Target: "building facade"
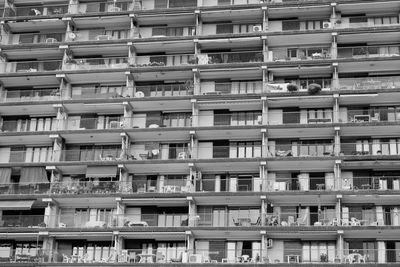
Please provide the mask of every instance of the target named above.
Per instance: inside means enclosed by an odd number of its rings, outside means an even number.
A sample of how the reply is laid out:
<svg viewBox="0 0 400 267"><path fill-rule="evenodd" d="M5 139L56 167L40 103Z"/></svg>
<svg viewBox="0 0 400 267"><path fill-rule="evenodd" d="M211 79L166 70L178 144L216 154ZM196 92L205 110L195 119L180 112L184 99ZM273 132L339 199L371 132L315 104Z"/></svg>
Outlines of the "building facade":
<svg viewBox="0 0 400 267"><path fill-rule="evenodd" d="M365 263L400 264L400 29L399 21L400 1L327 0L145 0L99 2L83 0L6 0L1 5L0 110L0 260L4 266L19 264L65 265L184 264L257 264L322 263L326 264Z"/></svg>

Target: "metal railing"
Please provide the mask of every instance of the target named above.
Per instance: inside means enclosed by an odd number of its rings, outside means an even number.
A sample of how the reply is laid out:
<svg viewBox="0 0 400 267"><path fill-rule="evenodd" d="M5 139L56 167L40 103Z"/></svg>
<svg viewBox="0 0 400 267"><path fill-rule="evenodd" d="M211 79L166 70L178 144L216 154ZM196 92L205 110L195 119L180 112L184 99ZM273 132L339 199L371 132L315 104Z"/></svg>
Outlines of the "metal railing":
<svg viewBox="0 0 400 267"><path fill-rule="evenodd" d="M285 112L287 111L281 112L280 110L279 114L282 114L282 120L277 121L270 118L269 125L302 124L322 124L333 123L333 109L313 109L311 110L302 110L298 112ZM268 113L273 114L277 112L271 108Z"/></svg>
<svg viewBox="0 0 400 267"><path fill-rule="evenodd" d="M263 62L263 55L261 51L247 51L245 52L230 52L210 53L198 55L198 64L221 64L240 63L259 62Z"/></svg>
<svg viewBox="0 0 400 267"><path fill-rule="evenodd" d="M72 59L68 59L64 62L63 67L66 70L82 70L105 69L111 69L124 68L128 68L128 58L126 57L112 57L108 58L81 58L83 59L76 58Z"/></svg>
<svg viewBox="0 0 400 267"><path fill-rule="evenodd" d="M66 33L66 41L69 42L93 41L98 41L119 40L132 38L131 31L130 29L126 29L106 30L98 30L96 29L92 30L88 30L70 31Z"/></svg>
<svg viewBox="0 0 400 267"><path fill-rule="evenodd" d="M334 156L334 150L335 144L331 143L319 143L311 144L287 143L289 144L284 144L268 145L268 157L327 157Z"/></svg>
<svg viewBox="0 0 400 267"><path fill-rule="evenodd" d="M400 88L400 76L386 76L382 77L373 77L351 78L339 78L340 90L368 90L387 89L391 89Z"/></svg>
<svg viewBox="0 0 400 267"><path fill-rule="evenodd" d="M339 111L339 122L346 123L358 123L381 122L391 122L400 121L400 108L392 107L387 107L383 106L381 107L361 109L354 109L348 108L347 111Z"/></svg>
<svg viewBox="0 0 400 267"><path fill-rule="evenodd" d="M48 89L30 89L24 90L4 90L1 99L2 102L20 102L41 101L47 101L60 100L61 98L61 93L60 89L56 88L52 88Z"/></svg>
<svg viewBox="0 0 400 267"><path fill-rule="evenodd" d="M57 15L59 16L68 13L68 5L66 4L61 4L53 5L55 4L51 5L37 5L23 6L11 8L7 8L6 7L4 16L6 17L10 17L14 16L18 17L25 16L52 16Z"/></svg>
<svg viewBox="0 0 400 267"><path fill-rule="evenodd" d="M50 71L54 71L61 70L62 66L62 60L40 60L36 61L23 61L5 62L1 62L0 65L0 72L3 73L16 73L14 72L22 73L43 72Z"/></svg>
<svg viewBox="0 0 400 267"><path fill-rule="evenodd" d="M175 54L173 55L153 55L149 56L143 55L136 56L136 63L132 66L136 67L140 67L157 66L161 67L162 66L179 66L195 64L197 63L197 61L194 54Z"/></svg>
<svg viewBox="0 0 400 267"><path fill-rule="evenodd" d="M378 46L371 46L349 47L339 47L338 50L338 58L347 58L351 57L356 58L362 58L385 57L389 57L400 56L400 45L382 45Z"/></svg>
<svg viewBox="0 0 400 267"><path fill-rule="evenodd" d="M55 43L59 43L64 41L65 39L65 32L56 32L52 33L41 33L43 34L37 33L12 33L8 35L2 35L2 40L4 40L4 44L27 44L48 43L46 44Z"/></svg>
<svg viewBox="0 0 400 267"><path fill-rule="evenodd" d="M237 94L258 94L262 93L262 81L234 81L230 82L210 82L212 83L205 82L201 82L200 86L201 88L201 93L204 95L214 95Z"/></svg>
<svg viewBox="0 0 400 267"><path fill-rule="evenodd" d="M273 58L274 61L290 61L307 60L311 60L330 59L331 57L331 48L329 47L318 48L314 47L309 47L311 48L289 49L272 50ZM294 55L290 55L293 53L291 52L294 52ZM295 50L295 51L288 51L290 50Z"/></svg>
<svg viewBox="0 0 400 267"><path fill-rule="evenodd" d="M174 96L180 96L193 95L193 89L194 91L193 84L189 82L188 83L182 84L164 84L146 85L136 86L136 97L144 96L147 97L151 97ZM143 94L139 93L142 92Z"/></svg>
<svg viewBox="0 0 400 267"><path fill-rule="evenodd" d="M353 156L369 156L374 155L372 156L391 155L400 155L400 152L396 146L400 146L400 141L394 138L389 141L380 141L379 139L375 140L360 140L356 142L341 142L341 155L348 156L348 155Z"/></svg>

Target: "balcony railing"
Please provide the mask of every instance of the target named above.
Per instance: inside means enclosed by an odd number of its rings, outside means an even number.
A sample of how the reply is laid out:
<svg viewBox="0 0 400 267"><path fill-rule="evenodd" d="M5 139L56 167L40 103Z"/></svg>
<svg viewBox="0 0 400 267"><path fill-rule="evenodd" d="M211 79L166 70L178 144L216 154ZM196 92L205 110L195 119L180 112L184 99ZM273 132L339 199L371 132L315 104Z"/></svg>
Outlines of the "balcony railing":
<svg viewBox="0 0 400 267"><path fill-rule="evenodd" d="M188 36L192 36L196 35L195 29L196 29L194 25L186 25L184 26L151 26L153 27L144 26L140 27L139 30L140 37L145 38L155 37L153 38L161 37L167 37Z"/></svg>
<svg viewBox="0 0 400 267"><path fill-rule="evenodd" d="M24 16L45 16L62 15L68 13L68 5L66 4L59 4L55 5L38 5L24 6L12 8L6 8L5 11L5 17L10 17L15 16L19 17Z"/></svg>
<svg viewBox="0 0 400 267"><path fill-rule="evenodd" d="M310 48L290 49L272 50L273 58L274 61L290 61L309 60L313 60L330 59L331 57L331 48L327 47L323 48Z"/></svg>
<svg viewBox="0 0 400 267"><path fill-rule="evenodd" d="M347 58L351 57L356 58L363 58L386 57L396 57L400 56L400 45L383 45L379 46L372 46L350 47L339 47L338 50L338 58Z"/></svg>
<svg viewBox="0 0 400 267"><path fill-rule="evenodd" d="M14 90L4 90L1 99L2 102L20 102L41 101L51 101L60 100L61 98L61 94L59 89L57 88L50 88L52 89L48 89Z"/></svg>
<svg viewBox="0 0 400 267"><path fill-rule="evenodd" d="M278 120L270 119L269 125L277 125L284 124L282 125L293 124L328 124L333 122L333 113L332 109L315 109L311 110L302 110L298 112L279 112L279 114L282 114L282 119ZM277 111L271 109L269 112L271 115L278 114Z"/></svg>
<svg viewBox="0 0 400 267"><path fill-rule="evenodd" d="M110 149L104 149L98 148L100 149L92 148L94 149L80 150L76 150L72 149L68 150L62 150L54 151L54 154L57 155L61 154L61 161L111 161L122 160L121 155L122 150L120 148Z"/></svg>
<svg viewBox="0 0 400 267"><path fill-rule="evenodd" d="M198 64L221 64L242 63L259 62L263 62L263 55L261 51L248 51L244 52L228 52L212 53L202 54L198 55Z"/></svg>
<svg viewBox="0 0 400 267"><path fill-rule="evenodd" d="M378 156L387 155L385 156L392 155L400 155L400 150L398 150L397 146L400 146L400 140L395 138L387 141L373 140L360 140L354 143L350 142L341 142L341 155L350 156Z"/></svg>
<svg viewBox="0 0 400 267"><path fill-rule="evenodd" d="M93 41L98 41L119 40L132 38L130 29L118 29L116 30L89 30L71 31L66 33L66 41L70 42Z"/></svg>
<svg viewBox="0 0 400 267"><path fill-rule="evenodd" d="M60 60L42 60L38 61L28 61L8 62L4 62L0 63L0 72L3 73L16 73L14 72L23 73L39 72L54 71L61 70L62 65L62 61Z"/></svg>
<svg viewBox="0 0 400 267"><path fill-rule="evenodd" d="M38 183L24 184L12 183L10 184L0 184L0 194L5 195L35 195L48 194L48 193L50 189L50 183Z"/></svg>
<svg viewBox="0 0 400 267"><path fill-rule="evenodd" d="M20 228L22 227L37 228L41 228L46 227L45 221L46 215L27 215L23 214L25 215L2 215L0 223L0 227Z"/></svg>
<svg viewBox="0 0 400 267"><path fill-rule="evenodd" d="M203 95L214 95L237 94L258 94L262 93L262 81L234 81L229 83L223 82L217 82L213 83L203 82L201 84L201 91Z"/></svg>
<svg viewBox="0 0 400 267"><path fill-rule="evenodd" d="M373 27L391 26L399 24L399 20L398 16L384 16L380 17L343 17L339 20L336 21L335 27L340 29L349 28Z"/></svg>
<svg viewBox="0 0 400 267"><path fill-rule="evenodd" d="M207 24L203 24L202 30L202 34L204 35L221 34L234 34L253 33L262 32L262 25L258 22L248 23L250 22L244 22L242 23L227 23Z"/></svg>
<svg viewBox="0 0 400 267"><path fill-rule="evenodd" d="M126 11L133 10L134 5L133 1L109 1L105 2L90 2L75 4L70 4L69 6L69 10L71 14L82 14L105 13L113 13Z"/></svg>
<svg viewBox="0 0 400 267"><path fill-rule="evenodd" d="M286 191L326 191L335 189L335 179L333 176L321 177L311 177L304 175L300 175L296 178L280 178L276 181L267 181L267 191L271 192Z"/></svg>
<svg viewBox="0 0 400 267"><path fill-rule="evenodd" d="M106 85L102 85L98 86L92 85L94 86L72 86L72 94L71 99L105 99L114 98L129 97L133 96L128 94L130 92L129 88L124 85L112 85L110 86Z"/></svg>
<svg viewBox="0 0 400 267"><path fill-rule="evenodd" d="M67 70L82 70L105 69L110 69L127 68L128 66L128 58L124 57L115 57L111 58L84 58L80 59L76 58L72 59L69 59L64 62L64 69Z"/></svg>
<svg viewBox="0 0 400 267"><path fill-rule="evenodd" d="M149 56L141 55L136 57L136 62L135 67L159 66L182 66L187 65L196 64L196 60L194 55L192 54L176 54L172 55L153 55Z"/></svg>
<svg viewBox="0 0 400 267"><path fill-rule="evenodd" d="M255 209L253 210L229 210L228 212L217 210L211 213L207 212L201 212L196 215L195 220L195 226L202 227L253 227L262 226L261 221L261 215L259 211Z"/></svg>
<svg viewBox="0 0 400 267"><path fill-rule="evenodd" d="M327 157L334 156L334 143L326 143L304 144L294 143L290 144L284 144L268 145L268 157Z"/></svg>
<svg viewBox="0 0 400 267"><path fill-rule="evenodd" d="M147 265L172 263L176 264L189 263L189 259L195 260L199 264L221 263L234 264L254 264L258 263L283 265L281 263L292 264L300 263L307 264L342 264L344 265L365 263L376 264L383 264L379 255L396 255L397 249L378 249L376 242L361 242L365 248L358 248L358 243L354 243L354 249L352 240L345 240L349 245L350 248L341 250L337 248L335 242L322 242L311 240L309 241L302 241L300 244L301 248L287 248L279 250L276 254L269 253L270 247L263 249L224 249L219 251L215 251L208 249L191 249L187 250L185 246L178 246L174 252L167 253L164 246L141 249L125 249L117 250L113 247L102 249L103 253L95 253L94 249L84 248L77 250L64 251L37 249L30 249L30 252L12 252L13 250L9 247L9 256L1 258L3 262L24 263L61 263L66 265L75 264L106 264L129 263L138 263ZM383 262L391 264L396 264L395 258L387 261L385 257ZM275 240L272 240L271 245L273 246ZM372 246L367 248L367 244Z"/></svg>
<svg viewBox="0 0 400 267"><path fill-rule="evenodd" d="M392 107L376 107L378 108L364 109L348 109L347 111L339 112L339 122L358 123L382 122L393 122L400 121L400 108Z"/></svg>
<svg viewBox="0 0 400 267"><path fill-rule="evenodd" d="M27 44L48 43L46 44L63 42L65 38L65 32L59 32L55 33L47 33L43 34L35 33L15 33L8 35L2 35L2 40L4 40L4 44Z"/></svg>
<svg viewBox="0 0 400 267"><path fill-rule="evenodd" d="M188 82L184 84L164 84L150 85L136 86L136 97L142 97L140 96L151 97L175 96L182 96L193 95L193 84L190 82ZM143 94L139 93L142 92Z"/></svg>
<svg viewBox="0 0 400 267"><path fill-rule="evenodd" d="M374 77L352 78L340 78L339 81L340 86L340 90L372 90L387 89L391 89L400 88L400 76L386 76L382 77Z"/></svg>
<svg viewBox="0 0 400 267"><path fill-rule="evenodd" d="M246 175L242 174L237 176L233 175L224 179L220 176L218 179L214 178L202 178L201 182L197 186L197 191L202 192L258 192L262 191L262 181L259 175L251 175L253 174Z"/></svg>
<svg viewBox="0 0 400 267"><path fill-rule="evenodd" d="M121 227L136 227L140 226L161 227L188 227L188 214L180 213L161 213L159 214L145 214L121 215L115 215L115 219L119 222L124 224L118 226Z"/></svg>

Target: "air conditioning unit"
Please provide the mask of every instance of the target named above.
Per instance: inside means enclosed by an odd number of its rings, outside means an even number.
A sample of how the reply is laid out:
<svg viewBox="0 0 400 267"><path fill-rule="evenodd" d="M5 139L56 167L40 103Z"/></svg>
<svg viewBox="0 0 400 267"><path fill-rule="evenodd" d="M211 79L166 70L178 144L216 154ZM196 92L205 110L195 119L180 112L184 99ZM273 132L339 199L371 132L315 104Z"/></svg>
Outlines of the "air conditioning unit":
<svg viewBox="0 0 400 267"><path fill-rule="evenodd" d="M256 25L254 26L253 27L253 32L261 32L262 30L262 29L261 25Z"/></svg>
<svg viewBox="0 0 400 267"><path fill-rule="evenodd" d="M325 29L332 28L332 23L328 22L323 22L323 28Z"/></svg>
<svg viewBox="0 0 400 267"><path fill-rule="evenodd" d="M69 32L68 35L68 39L74 41L76 39L77 35L75 33L71 32Z"/></svg>
<svg viewBox="0 0 400 267"><path fill-rule="evenodd" d="M58 42L57 39L53 38L46 38L45 42L48 43L54 43Z"/></svg>
<svg viewBox="0 0 400 267"><path fill-rule="evenodd" d="M145 96L143 92L141 91L137 91L134 96L138 98L143 98Z"/></svg>
<svg viewBox="0 0 400 267"><path fill-rule="evenodd" d="M200 254L193 254L189 256L189 263L202 263L202 255Z"/></svg>
<svg viewBox="0 0 400 267"><path fill-rule="evenodd" d="M96 40L110 40L111 38L111 36L107 35L98 35L96 38Z"/></svg>
<svg viewBox="0 0 400 267"><path fill-rule="evenodd" d="M273 246L273 240L271 239L267 239L266 246L268 248L272 248Z"/></svg>

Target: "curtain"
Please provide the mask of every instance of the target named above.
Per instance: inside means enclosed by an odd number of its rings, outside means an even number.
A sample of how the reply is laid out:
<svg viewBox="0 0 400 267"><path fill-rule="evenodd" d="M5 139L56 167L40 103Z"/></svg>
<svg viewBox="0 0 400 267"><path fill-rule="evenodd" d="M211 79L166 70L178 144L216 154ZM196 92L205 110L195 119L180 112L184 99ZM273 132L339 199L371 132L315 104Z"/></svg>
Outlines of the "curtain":
<svg viewBox="0 0 400 267"><path fill-rule="evenodd" d="M28 185L34 183L49 183L46 171L44 167L26 167L21 169L20 184L23 185Z"/></svg>
<svg viewBox="0 0 400 267"><path fill-rule="evenodd" d="M11 183L11 168L0 168L0 186L4 185L8 185L7 186Z"/></svg>

